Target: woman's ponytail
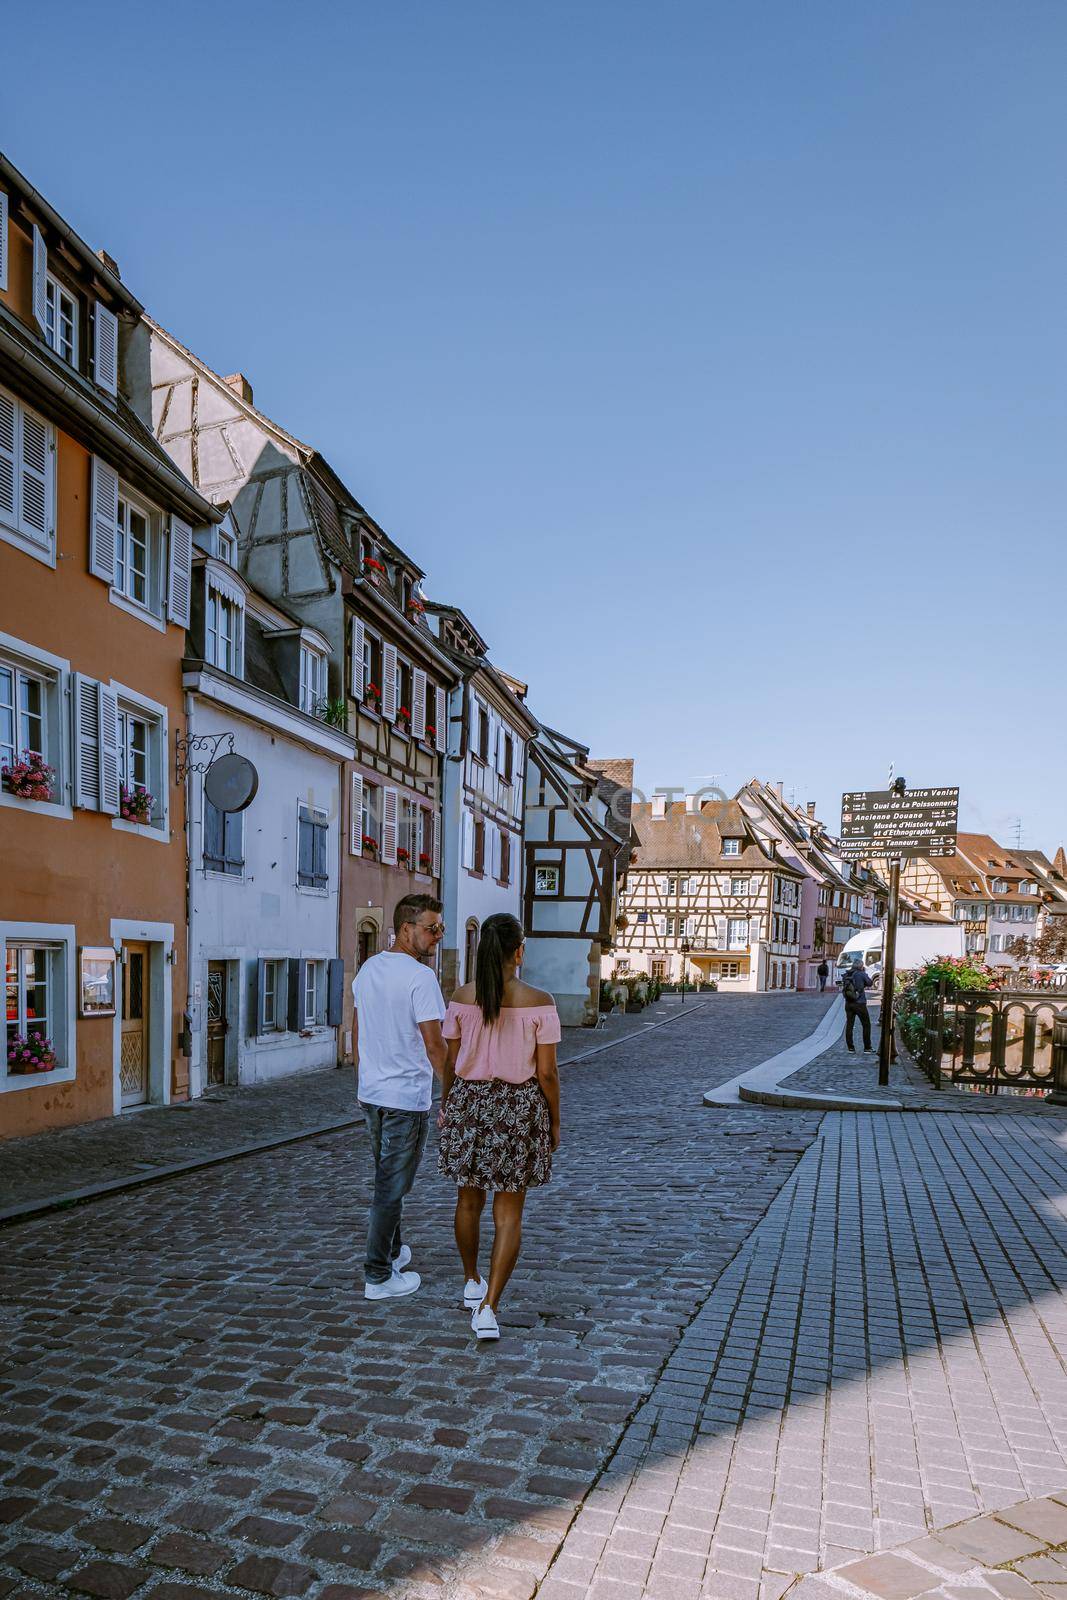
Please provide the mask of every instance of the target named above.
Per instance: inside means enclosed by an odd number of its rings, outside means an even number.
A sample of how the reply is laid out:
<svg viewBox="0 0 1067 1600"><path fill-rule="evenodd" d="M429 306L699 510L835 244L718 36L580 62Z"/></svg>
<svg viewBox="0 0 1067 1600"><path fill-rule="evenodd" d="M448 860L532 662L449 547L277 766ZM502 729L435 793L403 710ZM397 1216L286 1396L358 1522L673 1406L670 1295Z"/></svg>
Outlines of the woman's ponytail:
<svg viewBox="0 0 1067 1600"><path fill-rule="evenodd" d="M500 913L487 918L482 928L477 950L475 978L475 998L487 1025L494 1024L500 1013L504 991L504 964L520 947L523 941L523 930L517 919L510 914Z"/></svg>

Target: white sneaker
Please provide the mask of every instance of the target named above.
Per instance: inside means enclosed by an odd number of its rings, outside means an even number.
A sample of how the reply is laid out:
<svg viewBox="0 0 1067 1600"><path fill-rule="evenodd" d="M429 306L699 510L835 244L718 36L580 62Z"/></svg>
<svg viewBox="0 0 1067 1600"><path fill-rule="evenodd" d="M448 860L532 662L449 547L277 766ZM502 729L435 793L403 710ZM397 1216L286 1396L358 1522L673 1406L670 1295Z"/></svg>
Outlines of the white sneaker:
<svg viewBox="0 0 1067 1600"><path fill-rule="evenodd" d="M471 1324L472 1330L479 1340L497 1340L500 1336L498 1324L494 1313L487 1303L476 1309L472 1313Z"/></svg>
<svg viewBox="0 0 1067 1600"><path fill-rule="evenodd" d="M410 1262L412 1258L412 1253L410 1247L406 1245L402 1245L397 1257L392 1261L392 1269L394 1274L403 1270Z"/></svg>
<svg viewBox="0 0 1067 1600"><path fill-rule="evenodd" d="M394 1271L391 1277L380 1283L366 1282L364 1292L366 1300L378 1300L408 1296L419 1289L421 1282L419 1274L414 1272Z"/></svg>
<svg viewBox="0 0 1067 1600"><path fill-rule="evenodd" d="M488 1283L483 1278L467 1280L464 1287L463 1302L468 1309L474 1310L482 1304L488 1292Z"/></svg>

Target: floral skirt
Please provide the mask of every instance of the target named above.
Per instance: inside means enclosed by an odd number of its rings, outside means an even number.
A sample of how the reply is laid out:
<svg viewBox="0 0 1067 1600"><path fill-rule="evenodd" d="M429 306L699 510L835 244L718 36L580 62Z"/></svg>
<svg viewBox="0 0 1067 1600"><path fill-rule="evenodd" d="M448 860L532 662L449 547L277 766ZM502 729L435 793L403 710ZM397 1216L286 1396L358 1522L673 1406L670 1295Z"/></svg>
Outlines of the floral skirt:
<svg viewBox="0 0 1067 1600"><path fill-rule="evenodd" d="M501 1192L518 1192L547 1184L551 1175L551 1147L549 1107L535 1078L516 1084L495 1080L456 1079L448 1097L439 1144L439 1172L461 1186Z"/></svg>

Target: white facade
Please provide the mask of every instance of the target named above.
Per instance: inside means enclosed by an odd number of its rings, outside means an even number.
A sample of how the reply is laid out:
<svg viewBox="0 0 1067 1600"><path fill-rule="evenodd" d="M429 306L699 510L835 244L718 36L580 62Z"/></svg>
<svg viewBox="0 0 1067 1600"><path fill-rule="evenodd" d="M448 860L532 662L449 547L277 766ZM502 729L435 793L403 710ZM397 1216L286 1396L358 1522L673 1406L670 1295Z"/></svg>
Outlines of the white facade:
<svg viewBox="0 0 1067 1600"><path fill-rule="evenodd" d="M189 733L202 737L233 734L235 752L251 760L259 775L258 793L221 841L217 825L209 826L202 774L187 778L191 888L189 980L192 1028L191 1095L200 1096L210 1081L245 1084L337 1064L343 971L338 960L340 763L353 755L349 737L273 697L206 667L186 674ZM325 857L300 845L325 827Z"/></svg>

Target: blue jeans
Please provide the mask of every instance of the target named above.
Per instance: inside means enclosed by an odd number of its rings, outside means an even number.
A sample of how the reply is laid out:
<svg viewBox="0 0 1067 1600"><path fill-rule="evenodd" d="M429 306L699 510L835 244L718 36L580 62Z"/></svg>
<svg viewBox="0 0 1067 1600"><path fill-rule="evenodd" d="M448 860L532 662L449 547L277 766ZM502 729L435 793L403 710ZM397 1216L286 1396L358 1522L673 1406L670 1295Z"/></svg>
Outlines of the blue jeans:
<svg viewBox="0 0 1067 1600"><path fill-rule="evenodd" d="M365 1266L365 1279L371 1283L383 1283L392 1275L393 1263L402 1248L401 1223L403 1199L413 1185L427 1137L429 1112L394 1109L360 1102L370 1136L375 1166L374 1194L370 1210Z"/></svg>

